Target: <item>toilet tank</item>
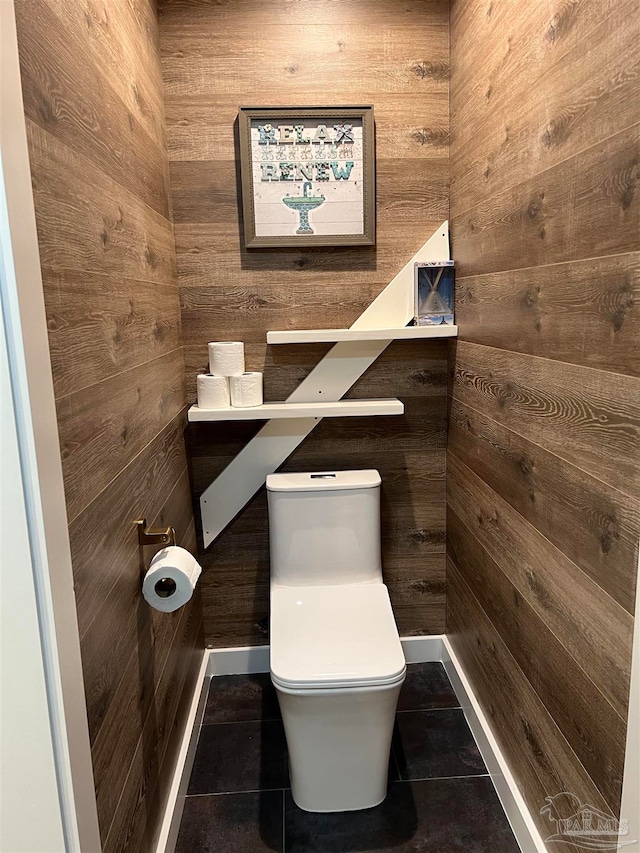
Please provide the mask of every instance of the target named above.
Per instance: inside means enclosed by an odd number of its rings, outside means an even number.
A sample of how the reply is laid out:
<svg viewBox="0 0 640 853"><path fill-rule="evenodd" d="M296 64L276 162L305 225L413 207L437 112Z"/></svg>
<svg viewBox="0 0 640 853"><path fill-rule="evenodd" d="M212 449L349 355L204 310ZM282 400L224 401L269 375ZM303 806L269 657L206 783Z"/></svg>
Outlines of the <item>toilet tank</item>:
<svg viewBox="0 0 640 853"><path fill-rule="evenodd" d="M266 483L268 497L271 583L278 586L309 586L382 582L380 532L380 473L376 470L274 474L267 476Z"/></svg>

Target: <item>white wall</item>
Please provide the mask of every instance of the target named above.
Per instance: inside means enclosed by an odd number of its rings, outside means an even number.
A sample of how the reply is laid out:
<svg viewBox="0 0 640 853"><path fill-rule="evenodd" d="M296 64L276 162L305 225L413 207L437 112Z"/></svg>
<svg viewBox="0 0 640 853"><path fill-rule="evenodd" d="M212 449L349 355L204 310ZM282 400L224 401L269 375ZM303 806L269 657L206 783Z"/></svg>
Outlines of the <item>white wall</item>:
<svg viewBox="0 0 640 853"><path fill-rule="evenodd" d="M65 847L48 705L25 503L4 325L0 325L0 546L0 852L7 853L62 852Z"/></svg>
<svg viewBox="0 0 640 853"><path fill-rule="evenodd" d="M627 738L621 810L621 819L626 822L626 830L620 837L619 850L629 853L639 853L640 849L640 558L636 591L636 604L630 696L629 706Z"/></svg>

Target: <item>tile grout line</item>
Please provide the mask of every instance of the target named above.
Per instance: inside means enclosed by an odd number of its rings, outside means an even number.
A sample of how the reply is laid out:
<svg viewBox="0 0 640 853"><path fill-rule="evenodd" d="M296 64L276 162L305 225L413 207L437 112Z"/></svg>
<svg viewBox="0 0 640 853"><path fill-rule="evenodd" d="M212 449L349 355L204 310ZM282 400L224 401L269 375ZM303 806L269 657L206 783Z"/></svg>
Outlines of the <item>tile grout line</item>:
<svg viewBox="0 0 640 853"><path fill-rule="evenodd" d="M490 778L491 774L488 772L484 773L465 774L429 777L422 777L407 779L400 778L396 779L390 779L387 784L411 784L417 782L428 782L461 779L482 778ZM291 790L290 786L279 788L250 789L246 790L226 791L202 792L185 795L189 798L213 796L228 796L250 794L272 793L280 791L283 795L283 802L287 791ZM397 762L395 758L395 754L392 750L393 757L397 768Z"/></svg>
<svg viewBox="0 0 640 853"><path fill-rule="evenodd" d="M281 817L282 821L281 844L281 853L286 853L287 847L287 837L286 822L287 808L286 793L290 790L290 786L271 788L262 788L247 790L207 792L188 794L187 798L210 797L220 797L249 794L258 795L274 793L274 797L277 792L281 792ZM392 785L419 785L430 782L454 781L460 783L467 779L492 779L489 771L468 774L411 778L402 778L396 752L392 743L391 752L391 762L397 773L397 779L388 779L388 792ZM199 734L206 727L213 726L236 725L244 723L281 722L281 717L269 718L264 718L253 720L240 720L211 723L202 722L199 728ZM449 707L407 709L402 711L396 711L396 718L402 714L424 714L433 711L463 711L460 705Z"/></svg>
<svg viewBox="0 0 640 853"><path fill-rule="evenodd" d="M268 717L251 719L203 722L201 725L201 729L205 727L214 726L232 725L248 723L277 722L281 722L282 718L280 717ZM442 711L463 710L459 704L454 706L428 708L409 708L396 711L396 714L419 713Z"/></svg>
<svg viewBox="0 0 640 853"><path fill-rule="evenodd" d="M442 711L463 710L459 704L455 706L428 708L406 709L396 711L396 715L400 714L415 713L426 713L438 711Z"/></svg>
<svg viewBox="0 0 640 853"><path fill-rule="evenodd" d="M447 776L425 777L410 779L403 779L393 780L389 782L390 785L399 783L408 784L419 782L430 782L452 780L460 780L476 778L490 778L491 774L488 772L484 773L480 773L464 775L451 775Z"/></svg>
<svg viewBox="0 0 640 853"><path fill-rule="evenodd" d="M254 789L233 791L213 792L202 792L185 795L189 798L213 796L217 797L220 796L226 796L250 794L273 793L280 792L284 793L291 788L274 788Z"/></svg>
<svg viewBox="0 0 640 853"><path fill-rule="evenodd" d="M278 722L282 721L282 717L265 717L267 718L262 718L247 720L226 721L210 722L202 722L201 728L213 726L218 726L235 725L249 723Z"/></svg>
<svg viewBox="0 0 640 853"><path fill-rule="evenodd" d="M186 798L230 796L234 795L272 793L281 792L282 814L282 853L286 852L286 793L291 786L274 788L263 788L239 791L228 791L206 792L187 794ZM388 781L389 786L398 784L409 785L416 783L483 778L491 778L490 772L463 775L424 777L412 779L402 779L400 769L395 750L392 743L391 750L391 760L397 774L397 779ZM199 737L205 727L214 726L236 725L244 723L282 722L281 716L279 717L262 717L258 719L225 721L213 722L208 723L203 720L199 728ZM402 711L396 711L396 718L399 714L418 713L428 713L432 711L463 711L460 705L446 707L406 709Z"/></svg>

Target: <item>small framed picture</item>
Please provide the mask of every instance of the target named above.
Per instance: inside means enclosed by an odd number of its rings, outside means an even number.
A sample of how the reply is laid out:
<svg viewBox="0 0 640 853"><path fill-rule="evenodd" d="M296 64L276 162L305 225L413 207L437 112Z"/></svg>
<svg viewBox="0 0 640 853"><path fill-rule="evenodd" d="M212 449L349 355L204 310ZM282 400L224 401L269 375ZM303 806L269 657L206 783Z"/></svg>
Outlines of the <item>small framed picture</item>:
<svg viewBox="0 0 640 853"><path fill-rule="evenodd" d="M239 111L239 134L245 243L248 248L310 246L375 245L375 196L374 119L372 106L346 107L242 107Z"/></svg>
<svg viewBox="0 0 640 853"><path fill-rule="evenodd" d="M420 326L426 326L448 324L454 324L454 261L448 260L429 262L416 262L414 266L414 324Z"/></svg>

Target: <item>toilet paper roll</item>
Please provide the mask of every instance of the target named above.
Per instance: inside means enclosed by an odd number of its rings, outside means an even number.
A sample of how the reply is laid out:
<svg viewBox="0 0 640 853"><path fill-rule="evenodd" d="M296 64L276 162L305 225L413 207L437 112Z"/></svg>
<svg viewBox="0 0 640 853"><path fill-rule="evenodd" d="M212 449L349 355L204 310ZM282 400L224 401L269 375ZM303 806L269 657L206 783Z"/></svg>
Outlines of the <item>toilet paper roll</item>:
<svg viewBox="0 0 640 853"><path fill-rule="evenodd" d="M246 372L239 376L234 376L230 377L230 387L231 405L239 408L243 408L259 406L263 403L263 374L260 372Z"/></svg>
<svg viewBox="0 0 640 853"><path fill-rule="evenodd" d="M230 400L229 381L227 377L209 374L201 374L197 376L197 399L199 408L214 409L226 408L230 406Z"/></svg>
<svg viewBox="0 0 640 853"><path fill-rule="evenodd" d="M190 552L178 546L170 546L161 550L155 555L143 580L142 589L143 596L150 605L161 612L173 612L185 604L191 599L198 579L201 573L201 567Z"/></svg>
<svg viewBox="0 0 640 853"><path fill-rule="evenodd" d="M227 376L240 375L245 371L244 344L238 341L220 341L208 343L209 357L209 368L211 374L222 376Z"/></svg>

